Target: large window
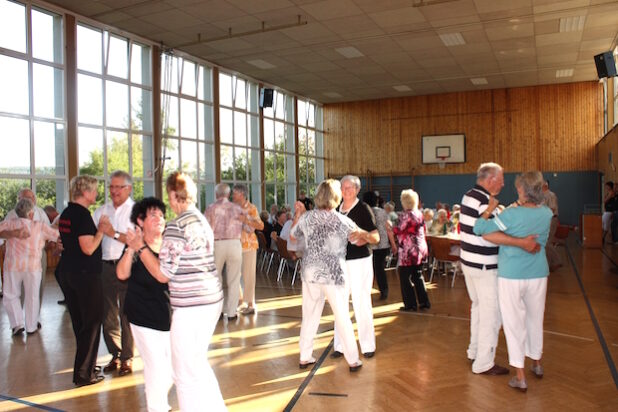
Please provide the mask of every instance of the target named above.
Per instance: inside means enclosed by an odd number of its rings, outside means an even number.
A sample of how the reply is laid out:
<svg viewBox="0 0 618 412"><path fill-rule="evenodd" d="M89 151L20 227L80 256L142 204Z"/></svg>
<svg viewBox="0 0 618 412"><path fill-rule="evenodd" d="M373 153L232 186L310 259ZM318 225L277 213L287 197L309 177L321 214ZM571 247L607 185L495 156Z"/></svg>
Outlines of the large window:
<svg viewBox="0 0 618 412"><path fill-rule="evenodd" d="M264 121L264 163L266 203L267 209L273 204L282 205L286 204L293 205L296 198L296 156L294 132L294 98L275 89L273 99L273 107L263 109Z"/></svg>
<svg viewBox="0 0 618 412"><path fill-rule="evenodd" d="M614 111L614 115L613 117L614 121L613 123L614 125L618 124L618 77L614 77L613 80L613 93ZM618 69L618 46L616 46L613 52L615 64Z"/></svg>
<svg viewBox="0 0 618 412"><path fill-rule="evenodd" d="M39 206L52 205L61 210L66 203L66 136L64 88L64 69L62 16L40 8L5 0L0 0L0 148L0 219L15 206L18 191L27 186L36 192Z"/></svg>
<svg viewBox="0 0 618 412"><path fill-rule="evenodd" d="M168 175L174 171L180 170L190 175L197 184L199 196L198 203L202 210L214 200L214 144L212 90L212 72L211 68L181 57L165 54L161 55L161 78L163 131L162 154L164 161L163 185ZM168 195L163 188L164 197Z"/></svg>
<svg viewBox="0 0 618 412"><path fill-rule="evenodd" d="M299 99L297 104L298 110L297 114L299 142L298 150L299 162L299 190L304 191L309 197L313 197L318 184L323 180L324 161L323 154L323 141L322 108L310 102Z"/></svg>
<svg viewBox="0 0 618 412"><path fill-rule="evenodd" d="M137 199L154 195L153 131L152 116L151 47L107 31L80 24L77 28L78 151L79 173L92 175L101 179L99 191L98 204L104 202L107 194L107 189L104 183L111 172L121 169L134 176L133 197Z"/></svg>
<svg viewBox="0 0 618 412"><path fill-rule="evenodd" d="M224 73L219 73L219 84L220 108L219 112L220 126L220 145L221 181L231 184L238 183L246 184L249 189L251 202L261 207L260 145L259 136L259 114L258 107L257 84L236 76Z"/></svg>

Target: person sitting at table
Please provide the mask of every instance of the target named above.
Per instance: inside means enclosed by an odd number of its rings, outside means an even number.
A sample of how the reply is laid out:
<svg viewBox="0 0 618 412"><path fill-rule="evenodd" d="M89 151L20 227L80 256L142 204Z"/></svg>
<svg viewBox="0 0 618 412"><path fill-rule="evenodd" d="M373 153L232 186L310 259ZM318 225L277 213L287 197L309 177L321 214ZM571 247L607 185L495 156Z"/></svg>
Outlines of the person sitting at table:
<svg viewBox="0 0 618 412"><path fill-rule="evenodd" d="M433 221L432 225L429 229L429 235L436 236L444 235L448 234L452 226L452 222L448 218L447 211L444 209L439 209L437 212L437 217Z"/></svg>
<svg viewBox="0 0 618 412"><path fill-rule="evenodd" d="M431 208L427 208L423 210L423 216L425 228L427 233L428 233L430 228L432 227L434 219L434 212Z"/></svg>

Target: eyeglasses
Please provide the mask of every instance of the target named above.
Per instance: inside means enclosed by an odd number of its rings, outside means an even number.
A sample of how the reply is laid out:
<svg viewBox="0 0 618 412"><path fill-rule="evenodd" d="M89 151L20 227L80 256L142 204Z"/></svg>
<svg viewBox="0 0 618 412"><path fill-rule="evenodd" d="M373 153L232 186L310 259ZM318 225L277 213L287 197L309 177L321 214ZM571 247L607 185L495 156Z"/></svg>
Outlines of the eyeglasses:
<svg viewBox="0 0 618 412"><path fill-rule="evenodd" d="M111 190L118 190L123 189L129 186L130 185L110 185L107 187Z"/></svg>

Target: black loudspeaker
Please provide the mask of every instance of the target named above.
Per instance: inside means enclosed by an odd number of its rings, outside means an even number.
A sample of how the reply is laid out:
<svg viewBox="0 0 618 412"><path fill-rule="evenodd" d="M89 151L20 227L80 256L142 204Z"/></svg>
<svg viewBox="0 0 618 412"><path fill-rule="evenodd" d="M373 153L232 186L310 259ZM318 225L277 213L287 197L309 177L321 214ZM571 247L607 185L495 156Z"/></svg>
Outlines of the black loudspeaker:
<svg viewBox="0 0 618 412"><path fill-rule="evenodd" d="M261 108L272 107L273 105L273 100L274 90L272 89L261 89L260 96L259 104Z"/></svg>
<svg viewBox="0 0 618 412"><path fill-rule="evenodd" d="M612 77L617 76L616 64L612 52L608 51L595 56L594 57L595 62L598 75L599 79L608 77Z"/></svg>

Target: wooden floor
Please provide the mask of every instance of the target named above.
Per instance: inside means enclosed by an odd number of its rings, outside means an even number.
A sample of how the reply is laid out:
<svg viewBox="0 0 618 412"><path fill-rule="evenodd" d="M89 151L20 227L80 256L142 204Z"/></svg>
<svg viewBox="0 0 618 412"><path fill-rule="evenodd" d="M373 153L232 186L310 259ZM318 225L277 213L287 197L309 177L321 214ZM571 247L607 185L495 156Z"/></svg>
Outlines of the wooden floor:
<svg viewBox="0 0 618 412"><path fill-rule="evenodd" d="M431 311L423 313L399 314L400 299L399 286L395 271L388 273L391 293L387 302L379 301L374 290L374 311L377 339L376 357L364 361L364 367L356 374L349 373L344 360L331 360L326 353L332 342L333 320L327 304L313 355L319 360L314 370L298 370L298 341L301 311L300 281L292 288L289 279L282 284L259 274L257 293L259 313L230 322L219 322L208 353L229 411L398 411L415 410L456 411L479 410L601 410L618 411L618 376L614 376L618 359L618 246L607 246L603 249L583 249L570 237L568 247L560 248L565 266L550 276L545 317L544 379L538 380L528 374L529 390L525 395L507 387L509 376L491 377L473 375L466 357L469 328L469 303L463 278L458 278L453 289L444 277L430 286ZM122 377L108 375L102 384L76 389L71 382L74 342L68 312L56 302L61 296L53 277L48 274L40 334L12 339L4 307L0 312L0 411L34 408L77 411L102 410L146 410L140 358L135 359L133 375ZM506 345L502 334L496 358L498 364L507 365ZM110 358L101 339L98 364L105 364ZM170 394L171 406L178 408L173 388Z"/></svg>

